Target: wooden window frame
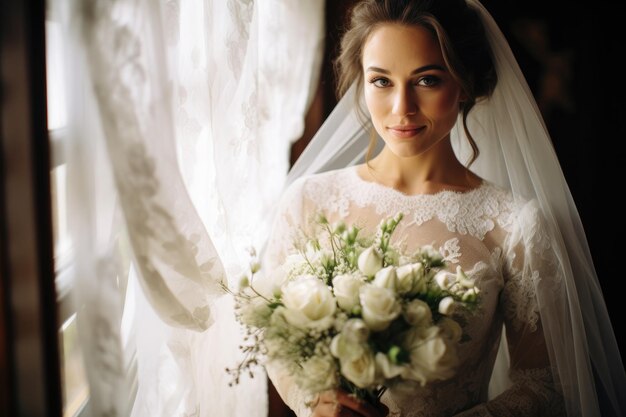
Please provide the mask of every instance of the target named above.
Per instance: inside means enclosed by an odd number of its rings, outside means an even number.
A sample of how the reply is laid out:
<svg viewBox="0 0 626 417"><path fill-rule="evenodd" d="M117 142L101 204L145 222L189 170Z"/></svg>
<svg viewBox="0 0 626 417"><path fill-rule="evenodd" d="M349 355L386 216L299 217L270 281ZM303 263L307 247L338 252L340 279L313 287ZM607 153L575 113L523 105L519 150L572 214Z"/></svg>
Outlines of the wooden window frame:
<svg viewBox="0 0 626 417"><path fill-rule="evenodd" d="M53 257L52 225L50 193L50 147L47 128L46 109L45 0L1 0L0 7L0 339L0 414L21 417L31 416L58 417L62 415L61 383L60 378L57 311Z"/></svg>

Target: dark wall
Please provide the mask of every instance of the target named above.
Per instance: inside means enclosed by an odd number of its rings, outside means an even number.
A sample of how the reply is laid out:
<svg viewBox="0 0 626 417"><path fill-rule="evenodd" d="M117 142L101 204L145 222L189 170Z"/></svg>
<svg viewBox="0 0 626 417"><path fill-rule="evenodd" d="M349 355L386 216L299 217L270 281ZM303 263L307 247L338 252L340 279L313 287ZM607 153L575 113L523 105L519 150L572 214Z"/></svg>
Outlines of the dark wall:
<svg viewBox="0 0 626 417"><path fill-rule="evenodd" d="M623 301L620 290L623 274L622 249L626 228L622 219L624 211L619 202L626 164L622 143L626 138L625 118L623 112L625 92L623 67L617 62L624 54L624 22L615 5L589 4L584 8L574 2L556 1L548 3L536 1L491 0L484 2L507 36L539 104L552 137L553 143L577 205L585 228L593 259L622 352L626 349L623 322L617 318L622 314L620 306Z"/></svg>

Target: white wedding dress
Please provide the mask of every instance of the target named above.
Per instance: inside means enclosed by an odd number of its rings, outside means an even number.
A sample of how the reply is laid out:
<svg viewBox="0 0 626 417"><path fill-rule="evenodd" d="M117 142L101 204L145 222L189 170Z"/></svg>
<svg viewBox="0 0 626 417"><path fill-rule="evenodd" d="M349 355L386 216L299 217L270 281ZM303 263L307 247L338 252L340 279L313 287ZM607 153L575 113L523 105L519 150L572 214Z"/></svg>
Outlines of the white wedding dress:
<svg viewBox="0 0 626 417"><path fill-rule="evenodd" d="M331 223L340 220L363 227L363 233L372 235L381 219L403 212L404 217L394 235L394 240L408 250L428 244L440 249L447 261L447 268L454 271L459 264L476 282L482 293L479 310L456 317L463 328L463 337L458 347L461 364L453 379L415 387L409 391L390 388L381 399L390 408L390 416L528 416L563 415L561 397L554 381L538 315L536 291L549 291L556 298L564 297L561 278L548 233L544 230L541 213L535 201L520 201L513 198L511 193L487 181L477 188L466 192L444 191L430 195L407 195L385 186L361 179L355 166L301 178L292 184L283 197L266 253L264 269L270 272L280 267L288 254L293 251L292 242L297 231L309 228L316 214L324 213ZM306 404L310 398L293 383L290 376L275 364L267 364L268 373L284 401L301 417L308 417L311 411ZM502 336L507 338L510 363L509 388L488 400L488 389ZM275 278L274 286L280 285L279 274L270 274ZM503 324L507 333L503 336Z"/></svg>

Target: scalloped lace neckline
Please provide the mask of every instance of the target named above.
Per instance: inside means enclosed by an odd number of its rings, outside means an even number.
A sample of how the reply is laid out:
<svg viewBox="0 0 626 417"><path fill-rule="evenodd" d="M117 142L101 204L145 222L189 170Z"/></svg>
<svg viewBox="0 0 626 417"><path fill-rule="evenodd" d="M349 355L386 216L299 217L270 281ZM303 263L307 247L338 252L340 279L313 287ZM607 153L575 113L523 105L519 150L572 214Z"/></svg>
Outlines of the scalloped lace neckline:
<svg viewBox="0 0 626 417"><path fill-rule="evenodd" d="M487 232L495 227L496 222L506 229L511 222L513 201L508 194L487 180L483 180L480 186L467 191L443 190L433 194L424 194L408 195L379 183L366 181L359 176L355 166L313 176L305 192L309 199L315 202L318 208L345 218L354 210L371 209L379 216L387 216L394 213L404 212L411 224L420 225L434 218L445 224L449 231L472 235L482 240Z"/></svg>
<svg viewBox="0 0 626 417"><path fill-rule="evenodd" d="M482 178L480 185L471 189L464 191L460 191L443 189L435 193L407 194L394 188L382 184L374 181L367 181L360 176L358 172L358 166L353 166L346 170L352 178L352 179L361 184L375 188L389 195L393 195L408 200L431 199L440 198L446 196L468 197L474 194L488 186L490 183Z"/></svg>

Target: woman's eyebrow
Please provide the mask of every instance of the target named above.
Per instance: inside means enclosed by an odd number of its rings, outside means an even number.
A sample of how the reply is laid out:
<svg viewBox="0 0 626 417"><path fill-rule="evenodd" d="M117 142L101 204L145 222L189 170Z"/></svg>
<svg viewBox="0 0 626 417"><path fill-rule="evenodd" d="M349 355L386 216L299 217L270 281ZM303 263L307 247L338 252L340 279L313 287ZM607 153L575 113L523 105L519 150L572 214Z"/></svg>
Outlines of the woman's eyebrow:
<svg viewBox="0 0 626 417"><path fill-rule="evenodd" d="M411 75L417 74L425 71L432 70L437 70L444 71L445 73L446 69L445 68L439 65L435 64L430 64L432 65L428 65L420 67L416 69L411 72ZM379 72L385 74L390 74L390 71L385 69L373 66L369 66L366 71L370 71Z"/></svg>

